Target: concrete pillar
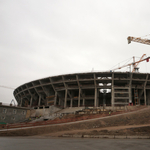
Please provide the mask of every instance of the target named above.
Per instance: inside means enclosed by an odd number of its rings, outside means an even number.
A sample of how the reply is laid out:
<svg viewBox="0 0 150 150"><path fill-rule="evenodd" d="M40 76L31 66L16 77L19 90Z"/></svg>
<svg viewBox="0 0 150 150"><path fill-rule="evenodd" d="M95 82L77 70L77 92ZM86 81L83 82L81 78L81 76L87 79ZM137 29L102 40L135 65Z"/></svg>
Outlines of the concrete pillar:
<svg viewBox="0 0 150 150"><path fill-rule="evenodd" d="M141 91L139 95L139 99L138 99L140 103L140 101L141 97L144 91L144 102L146 105L146 87L149 75L148 77L148 75L147 73L146 80L145 81L143 90Z"/></svg>
<svg viewBox="0 0 150 150"><path fill-rule="evenodd" d="M99 93L100 93L98 88L97 95L97 107L99 107Z"/></svg>
<svg viewBox="0 0 150 150"><path fill-rule="evenodd" d="M97 88L95 88L95 96L94 103L94 107L97 107Z"/></svg>
<svg viewBox="0 0 150 150"><path fill-rule="evenodd" d="M72 107L73 99L74 98L71 98L70 103L70 107Z"/></svg>
<svg viewBox="0 0 150 150"><path fill-rule="evenodd" d="M85 106L85 98L83 98L83 102L82 105Z"/></svg>
<svg viewBox="0 0 150 150"><path fill-rule="evenodd" d="M32 107L32 98L31 96L30 103L30 107Z"/></svg>
<svg viewBox="0 0 150 150"><path fill-rule="evenodd" d="M112 83L111 96L111 103L113 110L114 108L114 73L112 73Z"/></svg>
<svg viewBox="0 0 150 150"><path fill-rule="evenodd" d="M22 98L21 96L20 107L22 107Z"/></svg>
<svg viewBox="0 0 150 150"><path fill-rule="evenodd" d="M130 73L130 77L129 88L129 103L132 103L132 73Z"/></svg>
<svg viewBox="0 0 150 150"><path fill-rule="evenodd" d="M65 92L65 99L64 104L64 108L66 108L67 100L67 95L68 89L66 89Z"/></svg>
<svg viewBox="0 0 150 150"><path fill-rule="evenodd" d="M146 106L146 90L144 86L144 103Z"/></svg>
<svg viewBox="0 0 150 150"><path fill-rule="evenodd" d="M147 98L147 102L149 106L150 104L150 91L146 92L148 93Z"/></svg>
<svg viewBox="0 0 150 150"><path fill-rule="evenodd" d="M130 85L129 88L129 103L132 103L132 89Z"/></svg>
<svg viewBox="0 0 150 150"><path fill-rule="evenodd" d="M141 105L141 97L144 91L144 88L142 91L141 90L139 95L139 90L137 90L138 96L138 104ZM136 104L135 103L135 105L136 105Z"/></svg>
<svg viewBox="0 0 150 150"><path fill-rule="evenodd" d="M61 103L61 99L59 97L59 105L58 103L59 107Z"/></svg>
<svg viewBox="0 0 150 150"><path fill-rule="evenodd" d="M56 105L57 99L57 92L56 90L55 95L54 105Z"/></svg>
<svg viewBox="0 0 150 150"><path fill-rule="evenodd" d="M145 83L144 84L144 100L145 106L147 104L146 95L146 87L149 75L147 74Z"/></svg>
<svg viewBox="0 0 150 150"><path fill-rule="evenodd" d="M80 107L80 89L79 87L79 91L78 100L78 107Z"/></svg>
<svg viewBox="0 0 150 150"><path fill-rule="evenodd" d="M41 96L40 94L39 99L38 106L40 106L41 102Z"/></svg>

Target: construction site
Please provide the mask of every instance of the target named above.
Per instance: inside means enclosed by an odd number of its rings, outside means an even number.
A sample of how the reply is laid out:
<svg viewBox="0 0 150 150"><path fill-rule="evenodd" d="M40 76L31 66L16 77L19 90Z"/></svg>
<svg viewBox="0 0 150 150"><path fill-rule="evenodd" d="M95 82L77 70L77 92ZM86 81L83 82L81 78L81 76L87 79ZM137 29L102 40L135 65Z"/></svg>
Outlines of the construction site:
<svg viewBox="0 0 150 150"><path fill-rule="evenodd" d="M150 57L145 58L146 54L143 54L137 62L133 56L133 62L104 72L97 72L77 73L52 76L32 81L24 84L18 87L14 90L14 96L18 104L14 106L5 107L2 103L0 104L1 116L1 122L6 122L1 125L1 130L0 135L15 135L19 136L24 135L39 135L43 134L46 136L77 137L95 137L100 138L102 137L113 138L121 136L126 136L123 138L128 138L126 135L138 138L141 136L145 136L145 138L150 138L150 125L149 127L150 119L149 115L150 111L150 73L140 73L138 66L140 62L149 62ZM132 37L128 37L128 45L132 41L150 45L150 40ZM121 72L115 71L125 67L129 67L131 71ZM25 128L23 130L19 128Z"/></svg>

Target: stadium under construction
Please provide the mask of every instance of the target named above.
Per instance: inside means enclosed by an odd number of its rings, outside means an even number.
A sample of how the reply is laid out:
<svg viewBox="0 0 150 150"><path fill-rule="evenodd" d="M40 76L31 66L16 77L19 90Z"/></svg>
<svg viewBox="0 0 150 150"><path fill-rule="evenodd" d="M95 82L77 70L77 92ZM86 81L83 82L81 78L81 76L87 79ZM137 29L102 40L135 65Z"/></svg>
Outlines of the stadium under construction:
<svg viewBox="0 0 150 150"><path fill-rule="evenodd" d="M137 105L150 105L150 74L146 73L130 72L113 72L97 72L79 73L69 74L54 76L49 77L40 79L26 83L20 86L14 90L14 95L17 101L19 106L24 107L36 108L41 107L48 107L52 105L57 106L61 108L74 107L91 107L110 106L114 107L114 106Z"/></svg>

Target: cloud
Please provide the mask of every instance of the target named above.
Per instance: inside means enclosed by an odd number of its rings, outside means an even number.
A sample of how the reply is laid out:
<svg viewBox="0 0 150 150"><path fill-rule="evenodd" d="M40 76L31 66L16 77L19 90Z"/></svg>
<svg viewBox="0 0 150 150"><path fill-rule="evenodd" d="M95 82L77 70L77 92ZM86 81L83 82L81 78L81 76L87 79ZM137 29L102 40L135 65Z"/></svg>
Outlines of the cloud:
<svg viewBox="0 0 150 150"><path fill-rule="evenodd" d="M66 0L63 1L59 0L54 1L44 0L45 1L37 0L27 1L14 0L12 1L0 1L0 60L0 70L1 74L0 79L0 83L5 86L17 87L25 83L36 79L54 75L78 72L85 72L93 70L91 69L102 71L108 70L120 62L134 56L141 57L145 53L149 56L149 46L136 43L127 44L127 36L141 36L149 34L150 19L149 21L150 12L149 8L150 4L149 0L139 1L141 0L124 1L114 0L116 1L106 0L108 1L100 0L102 1L96 0L95 1L89 0L78 0L74 1ZM9 102L12 98L12 91L1 88L0 94L3 101ZM146 69L144 61L140 66L142 72L150 69L150 66L146 64L147 68Z"/></svg>

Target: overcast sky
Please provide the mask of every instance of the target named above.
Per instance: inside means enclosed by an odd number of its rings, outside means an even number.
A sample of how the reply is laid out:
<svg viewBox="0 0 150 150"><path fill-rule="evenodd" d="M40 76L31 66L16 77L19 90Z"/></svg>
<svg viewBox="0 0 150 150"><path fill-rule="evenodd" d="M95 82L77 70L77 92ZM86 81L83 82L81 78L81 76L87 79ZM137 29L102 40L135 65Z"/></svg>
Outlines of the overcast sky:
<svg viewBox="0 0 150 150"><path fill-rule="evenodd" d="M125 60L127 60L135 56L139 57L137 60L144 54L150 55L150 46L133 42L128 45L127 42L127 37L130 35L136 37L144 36L150 34L150 0L70 0L0 0L0 85L16 88L24 83L41 78L55 75L80 72L103 71L109 70L114 66ZM9 103L13 98L13 90L0 87L0 102ZM143 61L140 65L140 72L150 72L150 64Z"/></svg>

